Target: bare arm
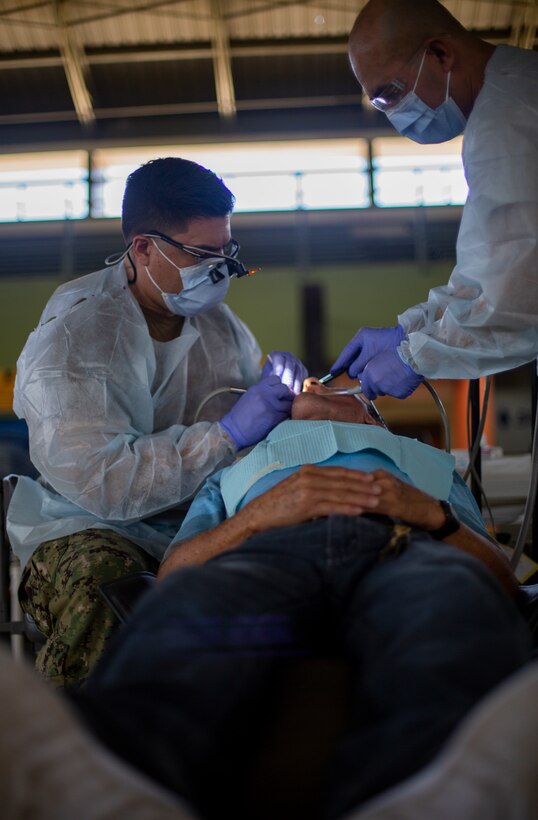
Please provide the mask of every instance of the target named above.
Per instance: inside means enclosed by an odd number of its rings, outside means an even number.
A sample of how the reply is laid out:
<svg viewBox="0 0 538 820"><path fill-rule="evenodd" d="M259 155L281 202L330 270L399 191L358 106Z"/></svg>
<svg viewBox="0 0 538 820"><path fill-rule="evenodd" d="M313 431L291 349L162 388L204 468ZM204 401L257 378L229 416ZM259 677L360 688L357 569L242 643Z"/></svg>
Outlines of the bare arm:
<svg viewBox="0 0 538 820"><path fill-rule="evenodd" d="M238 546L250 536L269 529L299 524L312 519L330 515L359 515L373 506L379 489L372 491L374 480L372 474L338 467L320 467L312 465L304 465L296 472L248 504L240 511L214 528L178 545L161 566L159 573L160 578L177 568L202 563L219 554Z"/></svg>
<svg viewBox="0 0 538 820"><path fill-rule="evenodd" d="M427 531L439 528L444 522L444 514L438 500L407 483L402 481L385 470L380 469L373 472L374 485L382 488L374 511L402 519L407 523ZM507 557L501 547L476 532L462 522L459 530L447 537L444 541L482 561L511 595L517 595L518 583Z"/></svg>
<svg viewBox="0 0 538 820"><path fill-rule="evenodd" d="M437 500L384 470L379 470L369 473L338 467L324 467L306 465L271 489L248 504L235 515L214 528L180 544L161 565L159 579L178 568L203 563L215 556L238 546L254 534L274 528L289 526L329 515L360 515L366 512L375 512L399 518L411 525L428 530L435 530L444 523L444 514ZM515 596L518 585L508 560L500 548L462 523L459 530L445 541L484 562L508 591Z"/></svg>

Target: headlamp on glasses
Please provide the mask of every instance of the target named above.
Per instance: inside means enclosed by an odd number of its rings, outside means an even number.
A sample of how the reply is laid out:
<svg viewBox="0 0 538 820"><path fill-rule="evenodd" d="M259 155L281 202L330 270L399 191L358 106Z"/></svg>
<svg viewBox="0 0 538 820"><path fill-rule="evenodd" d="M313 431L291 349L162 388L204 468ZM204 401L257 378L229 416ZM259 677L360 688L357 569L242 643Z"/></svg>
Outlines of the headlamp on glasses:
<svg viewBox="0 0 538 820"><path fill-rule="evenodd" d="M231 276L241 277L250 275L256 272L259 268L248 270L237 258L240 248L239 244L236 239L231 239L229 243L223 248L223 252L220 253L195 246L185 244L171 238L157 230L151 230L144 233L144 236L159 239L199 259L223 259L226 263Z"/></svg>

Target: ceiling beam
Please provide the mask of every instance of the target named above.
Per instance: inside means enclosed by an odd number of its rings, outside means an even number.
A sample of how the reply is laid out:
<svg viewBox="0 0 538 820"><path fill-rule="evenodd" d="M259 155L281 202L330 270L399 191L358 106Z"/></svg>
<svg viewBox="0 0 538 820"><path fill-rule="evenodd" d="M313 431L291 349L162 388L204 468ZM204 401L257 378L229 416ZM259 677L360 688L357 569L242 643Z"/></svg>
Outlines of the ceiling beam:
<svg viewBox="0 0 538 820"><path fill-rule="evenodd" d="M357 106L360 102L360 88L356 95L342 94L303 97L276 98L241 100L236 103L236 110L241 111L276 110L310 108L328 108L336 106ZM96 108L94 113L98 120L125 118L165 116L214 113L218 111L217 102L176 103L134 106L114 106L106 108ZM7 114L0 114L0 125L20 125L53 122L70 122L76 117L73 111L51 111L46 112Z"/></svg>
<svg viewBox="0 0 538 820"><path fill-rule="evenodd" d="M78 44L72 36L65 16L65 0L54 0L53 12L58 35L60 53L70 92L78 119L83 124L88 124L96 120L90 93L87 88L85 75L87 71L87 66L83 49Z"/></svg>
<svg viewBox="0 0 538 820"><path fill-rule="evenodd" d="M231 58L229 38L221 7L221 0L209 0L212 14L212 54L216 93L219 114L226 118L233 118L237 111L234 86L231 63Z"/></svg>

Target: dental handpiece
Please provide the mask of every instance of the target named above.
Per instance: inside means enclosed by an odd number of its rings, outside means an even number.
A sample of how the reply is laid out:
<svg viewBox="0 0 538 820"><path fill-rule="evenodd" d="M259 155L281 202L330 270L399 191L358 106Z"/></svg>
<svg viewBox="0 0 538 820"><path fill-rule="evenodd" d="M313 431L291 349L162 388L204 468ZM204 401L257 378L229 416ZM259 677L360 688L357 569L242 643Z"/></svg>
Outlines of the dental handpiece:
<svg viewBox="0 0 538 820"><path fill-rule="evenodd" d="M320 384L324 384L334 379L343 374L346 370L346 368L340 368L332 373L330 372L318 380Z"/></svg>

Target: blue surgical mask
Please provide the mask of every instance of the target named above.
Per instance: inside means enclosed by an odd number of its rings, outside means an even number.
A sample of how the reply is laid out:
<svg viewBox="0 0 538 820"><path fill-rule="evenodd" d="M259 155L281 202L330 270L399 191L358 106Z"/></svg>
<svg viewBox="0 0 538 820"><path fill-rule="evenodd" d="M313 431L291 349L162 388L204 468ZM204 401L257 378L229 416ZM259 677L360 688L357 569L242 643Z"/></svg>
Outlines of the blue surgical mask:
<svg viewBox="0 0 538 820"><path fill-rule="evenodd" d="M389 120L399 133L421 144L431 144L447 141L461 134L465 128L467 120L463 113L449 94L450 71L447 76L446 98L444 102L435 109L427 105L415 92L424 62L426 52L424 52L417 77L413 89L400 100L396 105L385 112Z"/></svg>
<svg viewBox="0 0 538 820"><path fill-rule="evenodd" d="M159 247L153 238L153 243L161 255L178 271L183 287L180 293L167 293L162 290L152 276L147 265L145 270L151 282L160 292L165 305L171 313L181 316L189 317L204 313L221 303L226 296L231 281L226 263L222 258L212 258L204 259L194 265L182 268L176 265Z"/></svg>

